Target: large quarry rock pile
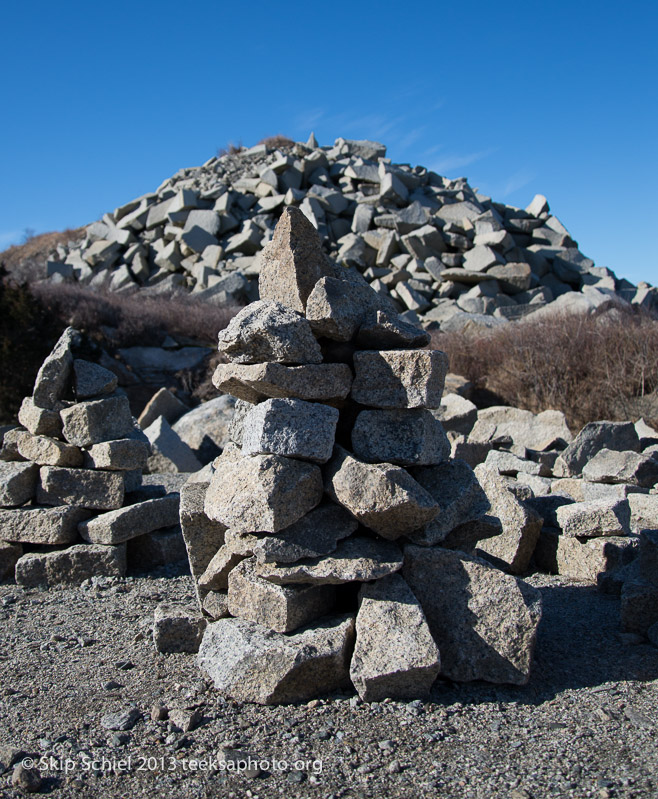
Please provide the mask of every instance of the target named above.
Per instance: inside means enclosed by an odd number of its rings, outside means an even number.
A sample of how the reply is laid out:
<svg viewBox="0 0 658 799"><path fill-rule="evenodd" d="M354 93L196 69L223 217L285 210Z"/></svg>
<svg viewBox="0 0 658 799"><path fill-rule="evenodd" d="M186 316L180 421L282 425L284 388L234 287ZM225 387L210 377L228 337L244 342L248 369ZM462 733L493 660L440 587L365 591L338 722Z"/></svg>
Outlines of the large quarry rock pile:
<svg viewBox="0 0 658 799"><path fill-rule="evenodd" d="M117 386L117 375L85 357L84 338L72 328L66 330L42 366L35 381L33 395L24 399L18 416L21 426L5 431L0 457L0 579L14 573L17 583L24 587L48 586L59 583L77 584L96 576L124 576L128 560L135 568L160 565L185 555L178 519L179 493L168 493L162 485L142 486L142 471L151 452L149 443L132 416L127 397Z"/></svg>
<svg viewBox="0 0 658 799"><path fill-rule="evenodd" d="M439 408L448 364L444 353L424 349L429 335L398 317L393 306L355 274L334 265L322 253L319 235L300 209L287 207L261 260L260 299L244 308L220 335L219 348L230 362L218 366L213 383L238 398L231 434L232 442L215 462L210 479L182 487L181 522L201 608L209 620L199 650L199 665L218 690L236 699L268 704L301 700L352 683L364 700L424 697L439 674L456 681L482 680L523 685L528 679L541 602L537 591L470 552L483 540L503 535L499 520L489 514L491 503L468 463L450 458L450 441L432 409ZM512 494L507 505L522 512L521 506ZM198 637L198 625L188 637Z"/></svg>
<svg viewBox="0 0 658 799"><path fill-rule="evenodd" d="M408 320L451 330L469 323L496 325L511 319L566 310L591 310L606 303L630 303L658 311L658 291L645 283L636 287L585 256L562 223L551 213L546 199L538 194L525 210L497 202L473 189L463 177L452 181L423 167L392 164L383 145L375 142L338 139L333 146L320 148L312 135L308 142L277 149L262 145L210 160L201 167L180 170L153 192L123 205L87 227L85 240L68 247L61 245L46 267L49 279L120 291L188 291L205 301L246 303L258 299L258 279L263 263L261 255L283 210L298 207L318 231L325 249L337 263L359 271L379 294L387 297Z"/></svg>

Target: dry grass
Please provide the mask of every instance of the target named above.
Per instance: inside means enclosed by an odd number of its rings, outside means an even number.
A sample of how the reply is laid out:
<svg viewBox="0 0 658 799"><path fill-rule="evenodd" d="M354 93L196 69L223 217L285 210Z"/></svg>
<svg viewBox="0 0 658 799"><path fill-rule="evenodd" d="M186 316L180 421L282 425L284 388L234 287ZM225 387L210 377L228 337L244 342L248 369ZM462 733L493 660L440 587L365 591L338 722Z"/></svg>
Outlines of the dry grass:
<svg viewBox="0 0 658 799"><path fill-rule="evenodd" d="M449 353L451 370L467 377L480 389L493 393L500 402L537 412L547 409L557 409L564 412L571 427L576 430L589 421L636 419L641 415L658 416L657 406L650 396L658 390L658 322L641 312L615 311L589 316L569 315L514 324L492 330L462 333L434 333L432 345Z"/></svg>
<svg viewBox="0 0 658 799"><path fill-rule="evenodd" d="M241 141L236 144L230 141L225 147L218 148L217 153L217 157L222 157L226 155L234 155L240 153L244 149Z"/></svg>
<svg viewBox="0 0 658 799"><path fill-rule="evenodd" d="M75 241L83 238L85 234L85 228L77 228L56 232L52 232L29 236L23 244L12 246L0 253L0 262L11 274L19 282L41 278L44 266L50 254L60 243L65 245L70 241Z"/></svg>
<svg viewBox="0 0 658 799"><path fill-rule="evenodd" d="M258 143L260 145L264 145L269 149L275 149L290 148L294 146L295 142L291 139L281 134L278 134L261 139Z"/></svg>

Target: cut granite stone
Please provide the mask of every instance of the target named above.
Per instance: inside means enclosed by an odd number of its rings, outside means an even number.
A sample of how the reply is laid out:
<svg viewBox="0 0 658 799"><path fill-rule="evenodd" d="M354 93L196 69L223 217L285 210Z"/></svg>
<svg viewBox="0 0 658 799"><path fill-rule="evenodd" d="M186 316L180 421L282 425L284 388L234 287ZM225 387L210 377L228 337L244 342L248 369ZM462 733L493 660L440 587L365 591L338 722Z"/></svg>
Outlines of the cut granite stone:
<svg viewBox="0 0 658 799"><path fill-rule="evenodd" d="M272 536L258 537L252 548L253 553L260 563L293 563L301 559L322 557L335 551L339 541L353 534L358 529L358 522L342 507L332 504L325 504L317 507L289 527Z"/></svg>
<svg viewBox="0 0 658 799"><path fill-rule="evenodd" d="M167 603L158 605L155 610L153 632L153 640L156 651L167 654L174 653L197 653L207 624L205 617L201 616L196 608L188 606Z"/></svg>
<svg viewBox="0 0 658 799"><path fill-rule="evenodd" d="M344 507L363 524L383 537L393 540L423 527L436 516L439 506L429 493L402 468L388 463L368 464L361 461L339 446L325 470L325 489L332 499Z"/></svg>
<svg viewBox="0 0 658 799"><path fill-rule="evenodd" d="M20 431L16 436L16 446L22 457L39 465L64 466L69 466L73 467L83 465L83 453L78 447L49 437L33 435L25 431Z"/></svg>
<svg viewBox="0 0 658 799"><path fill-rule="evenodd" d="M376 310L369 310L366 315L356 335L355 343L360 349L371 350L412 349L427 346L430 341L430 334L398 317Z"/></svg>
<svg viewBox="0 0 658 799"><path fill-rule="evenodd" d="M219 349L232 363L249 364L272 362L295 365L300 364L316 364L322 361L321 349L313 334L310 324L302 315L276 301L267 301L261 300L244 307L219 334Z"/></svg>
<svg viewBox="0 0 658 799"><path fill-rule="evenodd" d="M61 411L64 438L71 444L80 447L87 447L102 442L127 437L133 432L133 421L128 400L125 395L115 395L103 399L81 402L66 408Z"/></svg>
<svg viewBox="0 0 658 799"><path fill-rule="evenodd" d="M145 468L149 455L149 445L143 441L129 438L103 442L91 446L84 454L84 467L92 469L102 469L112 471L127 471Z"/></svg>
<svg viewBox="0 0 658 799"><path fill-rule="evenodd" d="M95 363L80 359L73 359L73 383L75 396L79 400L87 399L113 393L118 386L118 378L113 372Z"/></svg>
<svg viewBox="0 0 658 799"><path fill-rule="evenodd" d="M629 451L640 452L639 438L632 422L615 422L602 421L587 423L557 460L555 473L558 477L568 477L580 475L587 464L600 450L605 449L617 451Z"/></svg>
<svg viewBox="0 0 658 799"><path fill-rule="evenodd" d="M367 284L352 284L334 277L323 277L315 285L307 300L306 315L315 336L341 342L351 341L369 313L376 313L377 306L381 304L381 297Z"/></svg>
<svg viewBox="0 0 658 799"><path fill-rule="evenodd" d="M8 542L4 541L0 541L0 581L8 578L13 579L15 567L17 562L23 554L23 548L21 544Z"/></svg>
<svg viewBox="0 0 658 799"><path fill-rule="evenodd" d="M230 614L235 617L259 623L265 627L280 633L289 633L332 611L335 603L335 587L328 585L288 586L278 585L262 578L255 572L255 559L249 558L240 562L228 575L228 606Z"/></svg>
<svg viewBox="0 0 658 799"><path fill-rule="evenodd" d="M278 532L297 521L320 502L323 492L321 471L316 465L275 455L243 456L227 447L215 464L215 470L205 497L205 511L208 517L240 531Z"/></svg>
<svg viewBox="0 0 658 799"><path fill-rule="evenodd" d="M488 468L497 471L500 475L516 476L521 473L533 476L548 476L552 473L550 467L543 463L519 457L511 452L507 452L502 450L491 450L487 455L484 465Z"/></svg>
<svg viewBox="0 0 658 799"><path fill-rule="evenodd" d="M147 460L148 470L152 473L185 472L195 472L202 468L201 463L187 444L185 444L175 432L165 418L161 416L152 423L144 432L151 446L151 454Z"/></svg>
<svg viewBox="0 0 658 799"><path fill-rule="evenodd" d="M268 630L256 623L240 619L223 619L208 625L199 650L198 661L201 671L214 685L215 689L237 701L252 702L267 705L306 701L321 693L325 694L347 686L349 682L349 663L354 641L354 620L352 616L329 617L321 624L287 635Z"/></svg>
<svg viewBox="0 0 658 799"><path fill-rule="evenodd" d="M36 378L32 397L34 404L38 407L50 410L56 410L59 402L70 395L73 358L72 349L79 344L80 334L70 326L62 334L52 351L42 364Z"/></svg>
<svg viewBox="0 0 658 799"><path fill-rule="evenodd" d="M631 530L638 531L647 529L658 530L658 494L644 494L632 493L628 495L628 501L631 513Z"/></svg>
<svg viewBox="0 0 658 799"><path fill-rule="evenodd" d="M48 508L30 507L0 510L0 528L3 540L19 543L57 545L70 544L78 540L78 524L91 516L90 511L72 506L61 506Z"/></svg>
<svg viewBox="0 0 658 799"><path fill-rule="evenodd" d="M138 423L143 430L148 427L160 417L164 417L166 421L173 425L178 419L188 412L189 408L169 390L163 387L156 392L146 405L143 410L138 419Z"/></svg>
<svg viewBox="0 0 658 799"><path fill-rule="evenodd" d="M257 563L256 570L260 576L274 583L285 585L303 583L317 585L335 585L351 582L368 582L399 571L402 566L402 554L398 546L392 542L361 536L353 536L340 542L335 551L330 554L289 564L279 563Z"/></svg>
<svg viewBox="0 0 658 799"><path fill-rule="evenodd" d="M393 574L362 586L359 596L359 609L356 619L356 643L350 666L350 677L362 700L369 702L389 699L404 701L427 698L432 685L440 671L440 654L431 634L420 604L407 584L399 574Z"/></svg>
<svg viewBox="0 0 658 799"><path fill-rule="evenodd" d="M428 546L442 543L452 530L468 522L478 519L489 511L490 503L471 467L463 461L455 459L446 461L434 467L424 467L413 470L414 479L429 493L438 506L438 511L435 517L423 528L407 533L408 537L417 544Z"/></svg>
<svg viewBox="0 0 658 799"><path fill-rule="evenodd" d="M638 453L631 451L620 452L604 448L598 451L595 456L591 458L583 468L582 473L584 478L589 481L598 483L631 484L649 488L658 483L658 455L654 453Z"/></svg>
<svg viewBox="0 0 658 799"><path fill-rule="evenodd" d="M77 544L66 549L52 552L29 553L22 556L16 564L16 582L24 588L49 587L65 584L70 585L78 585L93 577L125 577L126 569L126 554L124 545L114 546L105 546L90 544Z"/></svg>
<svg viewBox="0 0 658 799"><path fill-rule="evenodd" d="M441 656L441 675L457 682L483 680L494 683L523 685L528 683L537 629L541 616L541 596L538 591L515 577L505 574L483 560L468 556L461 552L437 547L428 548L411 546L405 547L405 561L402 574L420 603Z"/></svg>
<svg viewBox="0 0 658 799"><path fill-rule="evenodd" d="M331 457L334 445L336 425L339 417L338 410L327 405L311 403L298 399L269 399L253 407L244 418L242 438L242 450L245 455L272 454L312 461L318 463L326 463Z"/></svg>
<svg viewBox="0 0 658 799"><path fill-rule="evenodd" d="M256 365L218 364L212 379L213 385L219 390L251 403L257 403L268 398L296 398L304 400L337 403L345 399L349 393L352 383L352 372L347 364L338 363L312 364L293 367L274 363L265 363Z"/></svg>
<svg viewBox="0 0 658 799"><path fill-rule="evenodd" d="M351 396L354 401L364 405L379 408L437 408L440 403L448 367L447 355L439 351L419 350L390 350L388 351L357 351L354 356L355 377L352 386Z"/></svg>
<svg viewBox="0 0 658 799"><path fill-rule="evenodd" d="M218 456L230 439L230 427L235 413L236 399L228 395L223 395L207 401L186 413L173 424L172 428L182 441L188 445L200 462L206 463Z"/></svg>
<svg viewBox="0 0 658 799"><path fill-rule="evenodd" d="M545 572L562 575L574 579L597 582L600 575L612 572L630 563L637 556L638 542L634 538L612 536L587 539L581 542L578 538L561 535L559 530L544 527L540 535L534 557L538 568Z"/></svg>
<svg viewBox="0 0 658 799"><path fill-rule="evenodd" d="M223 591L209 591L203 599L202 608L203 612L212 619L216 620L230 616L228 609L228 599L227 592Z"/></svg>
<svg viewBox="0 0 658 799"><path fill-rule="evenodd" d="M124 476L114 472L83 469L75 469L47 466L42 466L39 472L39 482L37 486L36 498L38 503L44 505L68 505L97 510L113 510L121 507L124 499Z"/></svg>
<svg viewBox="0 0 658 799"><path fill-rule="evenodd" d="M180 494L180 522L192 575L196 582L206 569L216 552L223 546L225 539L226 525L208 518L204 511L205 496L209 483L204 481L197 483L186 483L182 488ZM200 589L197 582L197 593L201 603L205 592Z"/></svg>
<svg viewBox="0 0 658 799"><path fill-rule="evenodd" d="M539 452L555 448L557 445L563 447L573 440L563 412L548 410L535 415L527 410L504 406L494 406L478 410L477 420L468 437L474 441L496 441L508 436L517 445Z"/></svg>
<svg viewBox="0 0 658 799"><path fill-rule="evenodd" d="M84 540L94 544L115 545L140 535L178 524L180 499L179 494L169 494L165 496L148 500L101 514L96 517L80 523L78 529Z"/></svg>
<svg viewBox="0 0 658 799"><path fill-rule="evenodd" d="M358 414L352 432L352 445L355 456L368 463L377 463L386 462L404 466L436 465L450 457L451 446L441 424L428 409L393 409L391 410L364 410Z"/></svg>
<svg viewBox="0 0 658 799"><path fill-rule="evenodd" d="M38 465L28 462L0 462L0 507L16 507L22 505L31 499L35 493L38 475Z"/></svg>
<svg viewBox="0 0 658 799"><path fill-rule="evenodd" d="M557 508L556 515L558 526L564 536L586 538L605 536L622 536L630 534L630 508L627 499L612 499L592 500L586 502L567 504Z"/></svg>
<svg viewBox="0 0 658 799"><path fill-rule="evenodd" d="M204 594L209 591L223 591L228 589L228 579L231 572L236 568L239 563L252 554L251 550L244 547L241 542L236 545L233 541L227 541L214 555L203 572L198 579L199 592Z"/></svg>
<svg viewBox="0 0 658 799"><path fill-rule="evenodd" d="M490 503L490 515L499 518L502 526L502 535L486 539L478 546L483 554L516 575L524 572L528 567L537 543L544 520L535 510L518 499L510 488L508 482L494 470L485 465L480 465L475 468L475 474Z"/></svg>
<svg viewBox="0 0 658 799"><path fill-rule="evenodd" d="M34 402L32 397L24 397L18 413L18 422L32 434L36 436L43 436L55 438L61 436L62 428L61 418L57 410L50 410L38 407Z"/></svg>
<svg viewBox="0 0 658 799"><path fill-rule="evenodd" d="M469 400L457 394L447 394L442 397L439 408L432 411L433 415L441 422L445 430L463 434L468 436L476 421L478 412L476 405Z"/></svg>

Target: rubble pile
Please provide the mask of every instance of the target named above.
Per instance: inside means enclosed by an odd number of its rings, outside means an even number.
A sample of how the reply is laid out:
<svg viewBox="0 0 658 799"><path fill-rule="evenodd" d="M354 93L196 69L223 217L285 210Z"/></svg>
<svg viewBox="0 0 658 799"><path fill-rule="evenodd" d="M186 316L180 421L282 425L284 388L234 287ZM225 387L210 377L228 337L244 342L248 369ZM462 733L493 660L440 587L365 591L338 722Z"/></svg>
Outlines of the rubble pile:
<svg viewBox="0 0 658 799"><path fill-rule="evenodd" d="M258 299L258 279L263 266L262 254L283 211L298 207L318 231L325 250L336 263L362 273L370 285L411 322L451 331L469 324L492 326L523 317L573 310L587 312L601 306L634 304L658 312L658 291L645 282L636 287L584 255L562 222L552 214L545 198L538 194L524 210L485 197L464 178L448 179L420 166L392 163L378 142L337 139L333 146L319 147L312 134L308 142L275 148L265 144L212 158L201 167L182 169L152 193L136 198L88 226L83 241L57 247L43 277L114 291L187 292L206 302L247 304Z"/></svg>

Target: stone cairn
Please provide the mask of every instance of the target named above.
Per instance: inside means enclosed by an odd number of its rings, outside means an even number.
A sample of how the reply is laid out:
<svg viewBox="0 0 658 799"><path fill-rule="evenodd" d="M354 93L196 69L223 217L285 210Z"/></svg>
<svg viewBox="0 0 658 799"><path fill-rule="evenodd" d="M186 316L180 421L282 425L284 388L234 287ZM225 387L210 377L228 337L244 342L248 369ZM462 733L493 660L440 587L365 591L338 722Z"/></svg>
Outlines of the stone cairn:
<svg viewBox="0 0 658 799"><path fill-rule="evenodd" d="M439 407L447 368L446 354L426 349L428 335L398 317L393 308L355 273L333 264L323 255L318 234L299 209L287 208L263 256L259 300L245 307L219 336L219 349L230 363L218 365L213 384L238 398L230 443L215 461L209 481L185 485L181 492L181 523L199 601L208 622L199 649L199 667L219 691L237 700L269 704L299 701L353 684L365 701L426 698L438 674L457 681L483 680L519 684L527 683L541 606L536 590L469 553L479 540L502 533L499 521L486 515L490 505L470 466L450 457L450 444L432 410Z"/></svg>
<svg viewBox="0 0 658 799"><path fill-rule="evenodd" d="M16 582L25 588L46 587L59 583L78 584L94 576L124 577L128 561L137 568L154 565L177 549L179 557L185 555L178 524L179 496L155 485L142 487L142 470L150 453L149 443L133 418L126 395L118 388L115 373L78 355L84 354L85 341L79 332L68 327L42 365L35 382L33 395L24 399L19 414L20 426L5 432L0 453L0 579L15 574Z"/></svg>

